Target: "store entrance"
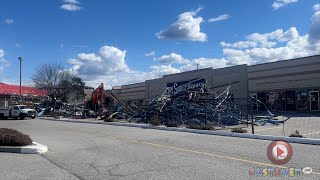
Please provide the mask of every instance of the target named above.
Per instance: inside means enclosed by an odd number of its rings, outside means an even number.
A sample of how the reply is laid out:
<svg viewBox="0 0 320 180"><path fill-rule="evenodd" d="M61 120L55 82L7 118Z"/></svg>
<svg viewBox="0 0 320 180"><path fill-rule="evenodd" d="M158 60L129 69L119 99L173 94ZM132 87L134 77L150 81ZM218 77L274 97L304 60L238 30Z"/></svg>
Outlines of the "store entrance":
<svg viewBox="0 0 320 180"><path fill-rule="evenodd" d="M309 93L310 111L318 111L320 110L319 99L319 91L310 91Z"/></svg>

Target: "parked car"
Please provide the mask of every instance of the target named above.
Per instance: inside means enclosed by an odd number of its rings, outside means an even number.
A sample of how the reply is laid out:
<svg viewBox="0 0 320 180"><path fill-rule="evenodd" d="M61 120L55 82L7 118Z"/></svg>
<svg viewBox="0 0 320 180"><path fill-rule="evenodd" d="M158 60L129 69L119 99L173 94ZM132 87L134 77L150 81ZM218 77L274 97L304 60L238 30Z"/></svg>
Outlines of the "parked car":
<svg viewBox="0 0 320 180"><path fill-rule="evenodd" d="M29 108L25 105L15 105L11 107L6 107L0 108L0 119L4 119L11 118L17 119L20 118L22 120L27 117L31 117L33 120L36 116L36 110Z"/></svg>

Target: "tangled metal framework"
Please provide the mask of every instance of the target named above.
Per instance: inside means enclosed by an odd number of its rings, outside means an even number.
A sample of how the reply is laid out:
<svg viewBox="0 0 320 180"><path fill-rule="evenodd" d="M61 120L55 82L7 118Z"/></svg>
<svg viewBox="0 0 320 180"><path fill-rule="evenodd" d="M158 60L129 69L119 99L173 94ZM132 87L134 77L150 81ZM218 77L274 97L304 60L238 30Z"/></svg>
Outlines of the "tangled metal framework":
<svg viewBox="0 0 320 180"><path fill-rule="evenodd" d="M177 88L171 89L168 87L161 96L154 97L147 106L144 112L144 118L146 122L150 121L154 117L158 117L164 125L172 122L176 122L180 124L211 124L217 126L236 125L248 117L246 111L242 110L234 103L234 99L232 94L230 94L230 89L231 83L222 86L227 86L227 88L220 94L210 89L206 86L207 82L203 78L198 78L179 86L180 90L177 92ZM204 84L197 84L201 79L205 81Z"/></svg>

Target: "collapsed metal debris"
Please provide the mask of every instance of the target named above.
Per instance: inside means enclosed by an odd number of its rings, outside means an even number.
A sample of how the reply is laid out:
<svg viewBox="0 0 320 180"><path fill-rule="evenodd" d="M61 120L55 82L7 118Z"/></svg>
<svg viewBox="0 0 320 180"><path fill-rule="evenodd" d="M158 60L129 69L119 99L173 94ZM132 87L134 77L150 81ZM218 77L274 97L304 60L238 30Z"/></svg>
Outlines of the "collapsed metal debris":
<svg viewBox="0 0 320 180"><path fill-rule="evenodd" d="M234 103L233 95L229 93L230 89L231 83L227 84L225 90L220 94L207 87L207 82L202 78L198 78L180 85L179 86L169 87L159 96L152 99L146 107L143 115L144 119L144 122L150 122L155 118L159 119L161 124L167 124L171 122L175 122L179 124L187 124L185 125L194 124L198 125L205 124L209 124L217 126L236 125L238 124L246 118L247 114Z"/></svg>

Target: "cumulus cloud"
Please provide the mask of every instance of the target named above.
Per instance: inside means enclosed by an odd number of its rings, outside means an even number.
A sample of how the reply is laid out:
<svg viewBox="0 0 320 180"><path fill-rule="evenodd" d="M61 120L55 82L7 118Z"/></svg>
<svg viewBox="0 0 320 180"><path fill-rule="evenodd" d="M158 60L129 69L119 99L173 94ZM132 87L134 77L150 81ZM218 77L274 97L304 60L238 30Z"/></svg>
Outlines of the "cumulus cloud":
<svg viewBox="0 0 320 180"><path fill-rule="evenodd" d="M295 27L293 27L286 31L281 30L283 29L278 29L272 32L263 34L258 33L254 33L247 36L245 41L239 41L234 43L220 42L221 47L229 48L244 49L258 47L263 48L267 48L274 47L277 43L278 42L285 42L293 40L299 37L299 33Z"/></svg>
<svg viewBox="0 0 320 180"><path fill-rule="evenodd" d="M250 65L270 62L307 56L319 54L320 52L320 44L311 44L308 40L309 36L308 34L300 36L297 30L293 27L287 31L279 30L270 33L264 34L265 40L274 39L274 46L252 46L251 48L239 49L233 46L230 46L223 49L223 53L227 61L227 65L231 65L246 64ZM238 43L234 43L228 43L232 45ZM285 43L284 45L281 43Z"/></svg>
<svg viewBox="0 0 320 180"><path fill-rule="evenodd" d="M312 19L311 17L312 23L311 28L309 34L309 41L312 43L316 43L320 42L320 11L317 11L312 17Z"/></svg>
<svg viewBox="0 0 320 180"><path fill-rule="evenodd" d="M60 9L68 11L78 11L82 9L82 7L78 5L81 3L77 0L61 0L65 3L61 5L60 8Z"/></svg>
<svg viewBox="0 0 320 180"><path fill-rule="evenodd" d="M152 69L152 72L150 73L154 74L155 77L160 77L167 74L179 73L181 72L180 69L175 68L171 66L171 64L167 65L165 65L153 66L149 67Z"/></svg>
<svg viewBox="0 0 320 180"><path fill-rule="evenodd" d="M213 22L226 20L230 18L231 18L231 16L227 14L222 14L224 15L221 15L215 18L212 18L208 19L208 22Z"/></svg>
<svg viewBox="0 0 320 180"><path fill-rule="evenodd" d="M170 25L167 29L161 30L160 32L156 33L157 38L160 39L164 39L183 40L198 41L202 42L207 41L207 36L205 33L201 32L200 24L204 21L202 17L197 17L197 13L202 9L200 8L196 11L192 11L183 13L178 16L178 20Z"/></svg>
<svg viewBox="0 0 320 180"><path fill-rule="evenodd" d="M297 0L275 0L272 5L272 6L274 10L278 10L280 8L288 5L289 4L295 3L299 1Z"/></svg>
<svg viewBox="0 0 320 180"><path fill-rule="evenodd" d="M14 19L10 18L7 18L3 21L7 24L13 24L14 23Z"/></svg>
<svg viewBox="0 0 320 180"><path fill-rule="evenodd" d="M314 10L316 11L320 11L320 4L315 4L313 7Z"/></svg>
<svg viewBox="0 0 320 180"><path fill-rule="evenodd" d="M190 61L184 58L180 55L175 53L172 53L168 55L163 55L160 57L155 58L153 59L161 64L186 64L190 62Z"/></svg>
<svg viewBox="0 0 320 180"><path fill-rule="evenodd" d="M155 56L155 51L151 51L151 52L145 54L146 57L150 57Z"/></svg>
<svg viewBox="0 0 320 180"><path fill-rule="evenodd" d="M4 50L0 49L0 74L2 74L5 69L6 68L10 66L10 62L5 59L4 58L5 54Z"/></svg>
<svg viewBox="0 0 320 180"><path fill-rule="evenodd" d="M70 59L69 58L68 63L74 65L72 68L77 74L82 75L104 75L113 74L117 72L126 72L130 71L130 70L125 61L126 52L125 50L123 51L115 47L109 46L102 46L99 51L98 54L92 53L81 53L77 55L77 58Z"/></svg>

